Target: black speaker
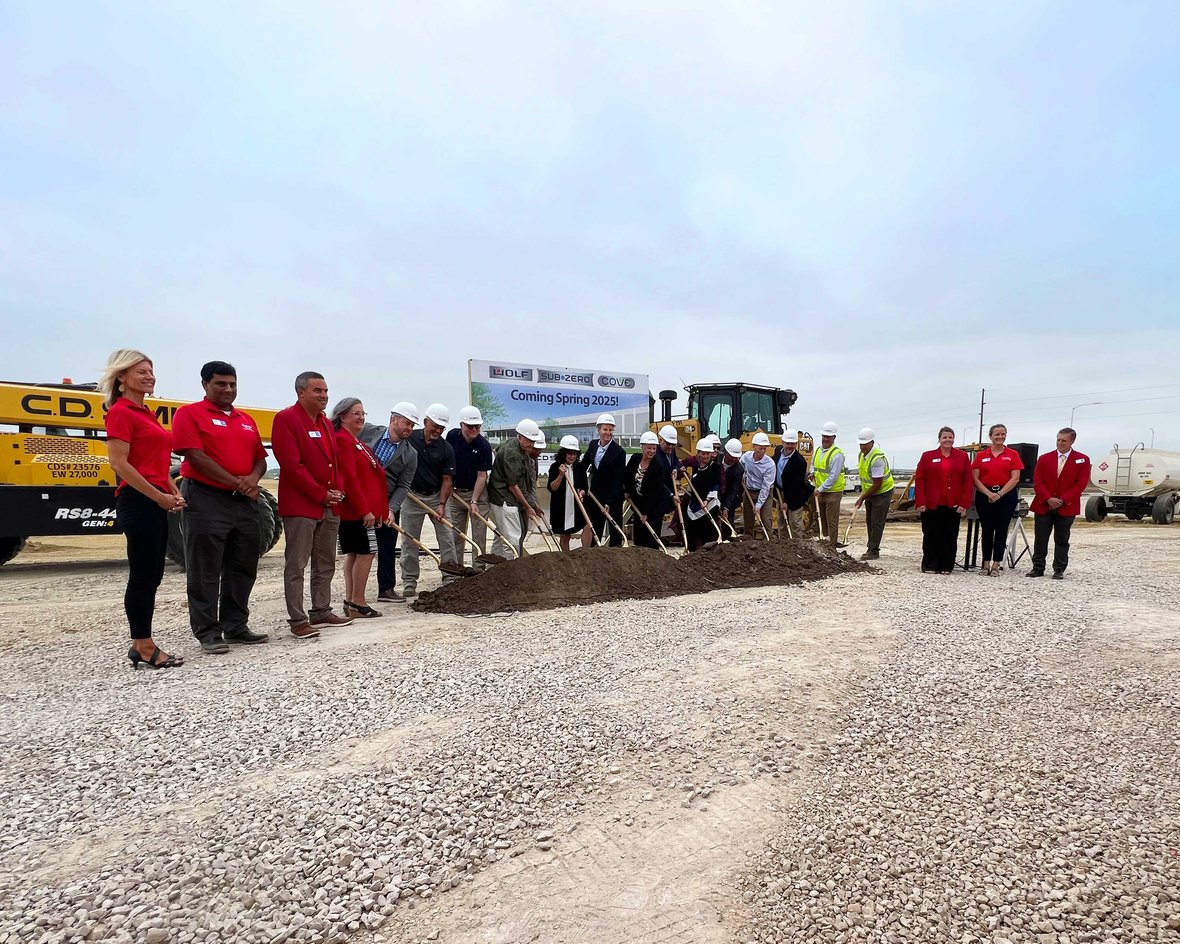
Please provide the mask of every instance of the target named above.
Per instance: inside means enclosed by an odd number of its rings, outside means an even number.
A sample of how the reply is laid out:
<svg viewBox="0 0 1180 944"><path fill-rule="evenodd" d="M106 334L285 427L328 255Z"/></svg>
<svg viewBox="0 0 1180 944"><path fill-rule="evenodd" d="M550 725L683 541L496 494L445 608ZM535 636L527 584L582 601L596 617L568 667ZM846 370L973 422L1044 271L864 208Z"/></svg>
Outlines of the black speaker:
<svg viewBox="0 0 1180 944"><path fill-rule="evenodd" d="M1019 482L1019 487L1032 488L1033 482L1034 468L1039 455L1039 445L1032 443L1010 443L1006 444L1019 454L1024 467Z"/></svg>

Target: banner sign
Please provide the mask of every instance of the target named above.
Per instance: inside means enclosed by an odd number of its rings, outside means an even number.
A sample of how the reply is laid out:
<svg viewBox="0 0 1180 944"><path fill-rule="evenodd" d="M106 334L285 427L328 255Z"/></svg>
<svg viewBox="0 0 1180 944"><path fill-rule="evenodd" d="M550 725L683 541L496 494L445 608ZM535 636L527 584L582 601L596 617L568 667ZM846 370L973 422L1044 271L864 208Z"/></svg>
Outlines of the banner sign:
<svg viewBox="0 0 1180 944"><path fill-rule="evenodd" d="M481 411L484 422L484 434L493 439L502 439L514 434L515 426L522 418L534 419L545 432L551 449L561 436L575 434L583 444L596 438L595 420L603 412L612 414L616 421L616 435L625 446L649 428L652 412L648 376L607 370L572 368L498 361L469 360L470 401Z"/></svg>

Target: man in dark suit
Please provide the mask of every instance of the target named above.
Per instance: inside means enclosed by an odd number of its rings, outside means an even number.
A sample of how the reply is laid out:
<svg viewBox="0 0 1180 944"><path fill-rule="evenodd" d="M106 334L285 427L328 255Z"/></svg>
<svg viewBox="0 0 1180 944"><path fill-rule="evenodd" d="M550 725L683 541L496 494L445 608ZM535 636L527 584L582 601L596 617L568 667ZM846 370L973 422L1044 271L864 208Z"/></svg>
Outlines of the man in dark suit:
<svg viewBox="0 0 1180 944"><path fill-rule="evenodd" d="M382 464L386 473L389 496L389 512L392 519L399 520L400 510L417 470L418 454L408 440L414 426L420 422L419 412L413 404L400 401L393 409L388 427L365 423L358 437ZM398 532L391 527L376 528L377 556L378 599L382 602L405 602L405 597L397 594L395 566Z"/></svg>
<svg viewBox="0 0 1180 944"><path fill-rule="evenodd" d="M1080 512L1080 497L1090 481L1091 469L1089 457L1073 449L1077 431L1064 427L1056 435L1056 450L1039 457L1034 470L1034 499L1030 508L1035 516L1035 533L1032 560L1033 567L1027 577L1044 577L1050 532L1054 539L1053 579L1062 579L1068 564L1069 538L1074 519Z"/></svg>
<svg viewBox="0 0 1180 944"><path fill-rule="evenodd" d="M807 482L808 466L807 459L797 450L798 434L795 429L785 429L782 444L776 451L774 458L776 466L776 485L787 510L790 537L801 537L803 532L803 510L815 488ZM780 537L788 537L788 530L780 523Z"/></svg>
<svg viewBox="0 0 1180 944"><path fill-rule="evenodd" d="M609 512L614 521L621 526L622 520L626 466L626 452L613 438L616 422L610 413L603 413L598 417L596 425L599 439L588 447L579 461L589 480L589 491ZM609 546L621 546L622 536L618 530L606 523L605 516L593 500L586 503L591 525L596 535L602 535L604 526L610 531Z"/></svg>

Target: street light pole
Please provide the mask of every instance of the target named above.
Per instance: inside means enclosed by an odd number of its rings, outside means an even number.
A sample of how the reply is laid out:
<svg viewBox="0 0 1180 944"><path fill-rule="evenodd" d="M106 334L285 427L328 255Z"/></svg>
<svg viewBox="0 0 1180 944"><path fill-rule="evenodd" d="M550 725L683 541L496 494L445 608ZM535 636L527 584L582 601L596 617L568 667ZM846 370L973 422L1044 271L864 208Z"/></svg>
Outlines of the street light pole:
<svg viewBox="0 0 1180 944"><path fill-rule="evenodd" d="M1149 428L1150 432L1150 438L1151 444L1149 448L1154 448L1154 428Z"/></svg>
<svg viewBox="0 0 1180 944"><path fill-rule="evenodd" d="M1103 401L1094 401L1080 404L1079 404L1071 408L1071 413L1069 426L1073 429L1074 414L1077 409L1087 406L1094 405L1103 405Z"/></svg>

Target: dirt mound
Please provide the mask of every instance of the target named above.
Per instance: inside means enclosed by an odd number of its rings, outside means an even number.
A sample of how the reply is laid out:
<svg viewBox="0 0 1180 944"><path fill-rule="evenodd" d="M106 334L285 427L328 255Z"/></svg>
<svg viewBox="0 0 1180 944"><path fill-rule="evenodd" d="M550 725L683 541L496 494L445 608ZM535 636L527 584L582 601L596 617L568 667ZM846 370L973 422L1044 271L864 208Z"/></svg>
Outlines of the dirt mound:
<svg viewBox="0 0 1180 944"><path fill-rule="evenodd" d="M745 542L710 547L677 559L648 548L602 548L535 554L499 565L479 575L452 582L433 592L422 593L412 606L417 611L468 615L551 608L621 599L647 599L730 588L796 584L849 572L864 572L871 568L815 541Z"/></svg>

